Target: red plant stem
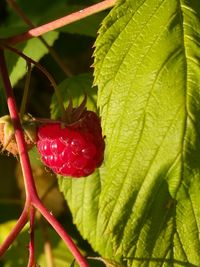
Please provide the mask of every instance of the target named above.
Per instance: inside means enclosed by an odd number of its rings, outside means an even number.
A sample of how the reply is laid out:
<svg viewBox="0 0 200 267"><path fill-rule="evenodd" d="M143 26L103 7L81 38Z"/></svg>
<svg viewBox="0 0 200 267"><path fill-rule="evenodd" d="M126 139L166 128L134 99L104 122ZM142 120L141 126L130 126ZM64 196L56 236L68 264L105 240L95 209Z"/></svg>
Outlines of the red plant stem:
<svg viewBox="0 0 200 267"><path fill-rule="evenodd" d="M15 100L14 97L9 77L5 60L4 53L2 49L0 49L0 70L2 77L2 78L6 92L7 98L7 103L11 119L12 119L13 124L15 131L15 136L19 151L19 155L24 179L25 189L27 200L33 195L37 195L32 173L29 159L24 138L23 130L21 125Z"/></svg>
<svg viewBox="0 0 200 267"><path fill-rule="evenodd" d="M40 36L43 34L69 24L73 22L77 21L94 14L109 8L115 5L116 1L117 0L106 0L101 2L73 13L45 24L41 26L31 29L24 33L5 39L5 41L11 44L16 44L22 42L31 38Z"/></svg>
<svg viewBox="0 0 200 267"><path fill-rule="evenodd" d="M43 216L53 227L63 240L66 244L76 260L79 264L82 267L89 267L89 266L86 260L80 253L75 244L70 237L65 231L58 221L55 221L54 217L53 216L41 203L41 202L36 199L34 201L33 199L33 204L40 212Z"/></svg>
<svg viewBox="0 0 200 267"><path fill-rule="evenodd" d="M34 241L34 228L35 212L35 208L32 206L30 206L29 215L30 224L30 228L29 232L30 234L29 251L29 259L27 267L34 267L36 266L35 259Z"/></svg>
<svg viewBox="0 0 200 267"><path fill-rule="evenodd" d="M26 204L16 224L9 234L7 238L4 241L0 247L0 257L2 256L9 247L10 245L14 240L17 236L20 231L22 230L28 219L28 212Z"/></svg>

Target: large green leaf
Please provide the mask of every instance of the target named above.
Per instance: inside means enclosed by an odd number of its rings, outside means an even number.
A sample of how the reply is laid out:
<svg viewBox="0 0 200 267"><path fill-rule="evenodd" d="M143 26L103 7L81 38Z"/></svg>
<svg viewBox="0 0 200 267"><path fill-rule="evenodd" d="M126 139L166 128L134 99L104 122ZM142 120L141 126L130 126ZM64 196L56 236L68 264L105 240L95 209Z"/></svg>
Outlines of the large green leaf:
<svg viewBox="0 0 200 267"><path fill-rule="evenodd" d="M115 250L125 258L129 258L129 265L136 266L180 266L200 265L200 251L199 228L200 220L198 207L199 195L200 150L199 135L200 125L198 121L200 116L199 102L200 98L199 86L200 82L199 53L200 19L200 7L195 0L190 2L177 0L163 1L145 0L141 1L120 1L119 5L106 20L101 30L96 46L95 70L96 82L99 87L99 103L103 120L104 131L107 137L106 166L100 200L100 207L99 216L104 222L102 233L109 233L112 237L112 244Z"/></svg>
<svg viewBox="0 0 200 267"><path fill-rule="evenodd" d="M96 44L95 57L95 82L99 88L98 99L106 142L105 164L100 170L100 181L94 179L89 186L88 183L92 178L67 182L69 189L65 188L65 195L73 212L74 218L81 232L103 256L117 261L120 257L129 266L200 266L200 241L199 237L200 225L200 122L200 56L199 42L200 38L200 6L197 0L186 1L182 0L121 0L111 12L102 25ZM90 223L91 217L86 221L82 219L90 204L84 201L95 194L95 203L92 209L94 217L93 230ZM99 186L98 190L93 185L98 182ZM90 230L94 235L86 234ZM80 191L83 198L79 199ZM89 187L84 187L85 182ZM72 199L78 198L76 202Z"/></svg>

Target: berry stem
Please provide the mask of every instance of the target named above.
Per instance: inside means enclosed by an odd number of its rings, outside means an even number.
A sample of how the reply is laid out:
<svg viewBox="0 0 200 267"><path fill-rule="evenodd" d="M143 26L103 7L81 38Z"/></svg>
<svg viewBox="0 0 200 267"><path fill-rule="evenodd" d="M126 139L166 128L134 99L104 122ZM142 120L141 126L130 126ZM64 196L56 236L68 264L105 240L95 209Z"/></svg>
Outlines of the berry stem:
<svg viewBox="0 0 200 267"><path fill-rule="evenodd" d="M81 254L77 248L75 244L71 238L65 231L58 221L56 221L52 214L42 205L41 201L38 201L38 199L33 199L33 204L36 209L40 211L40 212L43 216L52 226L68 247L74 257L81 267L89 267L89 266L86 260Z"/></svg>
<svg viewBox="0 0 200 267"><path fill-rule="evenodd" d="M20 51L15 48L10 46L3 42L0 42L0 46L1 46L17 54L25 60L30 63L34 64L36 68L38 68L48 79L51 83L54 89L55 93L61 113L61 117L64 121L65 115L65 109L63 104L62 97L58 88L55 80L51 74L39 63L35 61L29 57L24 54Z"/></svg>
<svg viewBox="0 0 200 267"><path fill-rule="evenodd" d="M49 46L45 39L41 36L39 36L40 41L45 45L52 57L63 71L65 75L69 77L73 75L72 74L64 62L53 48ZM9 4L16 12L22 19L30 28L31 29L35 27L32 22L23 11L16 1L14 0L7 0L7 1Z"/></svg>
<svg viewBox="0 0 200 267"><path fill-rule="evenodd" d="M32 206L30 206L29 213L30 228L29 233L30 233L29 250L29 259L27 267L36 267L35 258L34 240L34 228L35 212L35 208Z"/></svg>
<svg viewBox="0 0 200 267"><path fill-rule="evenodd" d="M31 63L27 62L27 72L26 79L25 83L23 96L21 105L20 110L20 115L21 119L23 118L26 108L27 101L29 89L31 76Z"/></svg>
<svg viewBox="0 0 200 267"><path fill-rule="evenodd" d="M6 39L4 40L8 42L11 44L17 44L17 43L25 41L34 37L37 37L42 35L43 34L74 22L82 19L99 12L105 10L114 6L116 2L116 0L105 0L101 2L91 6L78 11L65 16L40 26L32 29L24 33Z"/></svg>

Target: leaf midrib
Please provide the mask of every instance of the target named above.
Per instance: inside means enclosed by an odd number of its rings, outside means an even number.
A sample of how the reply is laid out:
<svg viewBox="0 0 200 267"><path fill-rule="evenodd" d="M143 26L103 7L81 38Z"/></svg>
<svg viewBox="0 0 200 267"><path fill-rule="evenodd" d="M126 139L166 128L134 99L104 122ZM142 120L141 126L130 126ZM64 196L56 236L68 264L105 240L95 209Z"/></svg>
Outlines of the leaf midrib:
<svg viewBox="0 0 200 267"><path fill-rule="evenodd" d="M184 93L185 105L185 112L184 125L183 127L184 129L182 141L182 148L181 167L181 175L179 185L177 188L177 193L181 185L184 175L184 156L186 144L185 142L187 133L187 123L188 117L187 98L187 94L188 82L187 84L188 72L187 55L187 51L185 39L184 18L184 13L182 9L181 2L181 0L178 0L178 4L180 20L182 25L181 30L182 28L182 47L184 55L184 64L186 69L185 73L186 73L184 77L185 77L185 83L184 81L185 87Z"/></svg>

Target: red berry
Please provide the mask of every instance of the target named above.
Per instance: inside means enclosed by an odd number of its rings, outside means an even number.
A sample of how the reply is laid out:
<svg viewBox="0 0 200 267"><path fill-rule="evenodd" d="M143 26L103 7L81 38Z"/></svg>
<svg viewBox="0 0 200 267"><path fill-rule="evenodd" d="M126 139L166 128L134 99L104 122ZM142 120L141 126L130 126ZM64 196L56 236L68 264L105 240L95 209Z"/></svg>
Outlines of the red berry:
<svg viewBox="0 0 200 267"><path fill-rule="evenodd" d="M104 148L105 147L104 140L102 136L102 132L99 118L94 112L90 111L84 111L78 121L68 125L64 126L60 123L51 123L45 124L39 127L37 135L37 146L43 162L46 165L56 173L65 176L69 176L78 177L87 176L94 172L95 168L100 166L103 160Z"/></svg>

